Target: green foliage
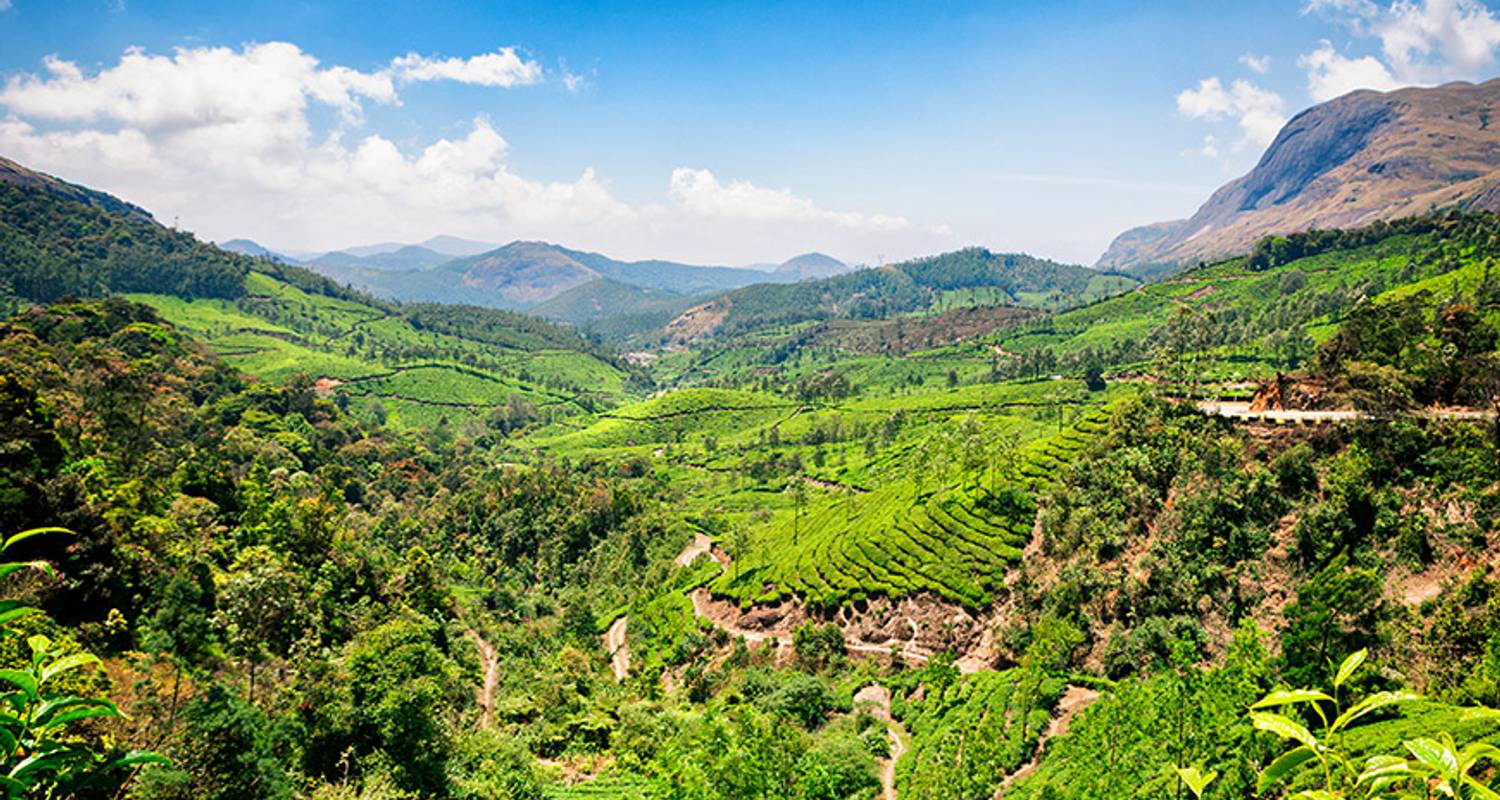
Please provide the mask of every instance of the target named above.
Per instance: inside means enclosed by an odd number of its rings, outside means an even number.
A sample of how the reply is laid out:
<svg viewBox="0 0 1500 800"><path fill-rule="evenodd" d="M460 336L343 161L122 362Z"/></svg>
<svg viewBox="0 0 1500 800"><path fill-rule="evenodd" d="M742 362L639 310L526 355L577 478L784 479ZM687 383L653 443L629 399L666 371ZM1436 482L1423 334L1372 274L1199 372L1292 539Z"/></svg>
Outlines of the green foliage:
<svg viewBox="0 0 1500 800"><path fill-rule="evenodd" d="M1287 621L1282 637L1283 673L1291 683L1304 685L1315 681L1336 654L1376 642L1376 623L1384 610L1380 597L1382 582L1373 570L1349 569L1345 556L1339 556L1303 586L1296 600L1286 611Z"/></svg>
<svg viewBox="0 0 1500 800"><path fill-rule="evenodd" d="M5 264L4 288L34 302L51 303L68 294L97 297L109 292L151 291L185 297L237 297L244 294L243 282L252 259L224 252L189 235L160 226L138 209L122 214L124 203L112 208L100 195L72 198L44 189L6 183L0 185L0 263Z"/></svg>
<svg viewBox="0 0 1500 800"><path fill-rule="evenodd" d="M817 671L841 664L846 652L842 630L834 624L819 625L809 620L805 622L793 633L793 647L799 663L806 668Z"/></svg>
<svg viewBox="0 0 1500 800"><path fill-rule="evenodd" d="M988 672L953 680L939 671L914 670L908 679L923 687L922 699L906 701L901 718L913 739L909 750L897 764L898 794L903 797L931 799L991 797L1004 776L1015 771L1030 757L1064 686L1063 679L1048 676L1035 685L1024 671Z"/></svg>
<svg viewBox="0 0 1500 800"><path fill-rule="evenodd" d="M0 671L0 682L7 688L0 693L0 786L6 798L66 796L87 789L108 791L127 782L131 772L145 765L170 763L166 759L148 751L119 752L82 732L80 724L88 720L121 717L120 709L107 698L74 695L69 690L70 673L100 662L95 655L60 648L47 635L33 634L25 639L30 658L24 663ZM0 640L23 636L17 621L39 612L16 598L0 599ZM0 553L11 551L19 544L37 536L67 532L56 528L30 530L9 536L0 545ZM0 579L30 569L52 572L50 565L40 562L0 562Z"/></svg>
<svg viewBox="0 0 1500 800"><path fill-rule="evenodd" d="M1005 791L1008 798L1154 798L1176 793L1182 785L1178 768L1191 764L1200 776L1217 774L1203 797L1255 796L1255 762L1266 749L1244 716L1245 707L1263 694L1272 674L1259 632L1250 624L1239 628L1221 666L1200 671L1186 660L1187 652L1179 648L1180 661L1151 675L1128 678L1114 685L1070 722L1068 735L1051 741L1035 772L1015 782Z"/></svg>
<svg viewBox="0 0 1500 800"><path fill-rule="evenodd" d="M138 794L156 800L246 800L293 797L291 781L285 771L286 753L289 747L262 712L239 698L224 685L214 684L184 707L182 713L183 733L173 753L177 766L154 769L143 774Z"/></svg>
<svg viewBox="0 0 1500 800"><path fill-rule="evenodd" d="M1383 753L1368 757L1362 764L1343 745L1342 735L1364 718L1399 704L1415 702L1420 698L1409 692L1379 692L1347 705L1336 698L1365 660L1367 651L1359 650L1344 659L1331 680L1333 694L1307 689L1273 691L1251 706L1250 716L1256 727L1296 745L1262 769L1256 790L1262 793L1280 782L1294 779L1300 771L1314 773L1313 788L1303 790L1299 796L1330 798L1361 797L1495 797L1479 766L1485 761L1500 765L1500 749L1486 742L1473 742L1461 747L1447 730L1402 742L1405 753ZM1283 711L1290 708L1306 708L1322 725L1316 732Z"/></svg>

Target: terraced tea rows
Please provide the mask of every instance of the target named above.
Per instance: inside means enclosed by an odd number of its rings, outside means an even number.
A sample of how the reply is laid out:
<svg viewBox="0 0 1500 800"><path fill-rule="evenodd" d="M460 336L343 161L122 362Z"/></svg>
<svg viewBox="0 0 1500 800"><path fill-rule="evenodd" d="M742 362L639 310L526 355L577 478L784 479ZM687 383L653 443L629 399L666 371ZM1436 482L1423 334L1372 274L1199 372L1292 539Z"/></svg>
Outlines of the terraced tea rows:
<svg viewBox="0 0 1500 800"><path fill-rule="evenodd" d="M986 605L1030 535L1035 515L1034 496L1106 426L1109 406L1089 411L1062 432L1027 446L1017 455L1009 476L987 487L984 474L963 475L953 487L934 487L929 476L908 474L864 496L835 498L809 509L784 516L759 531L737 574L724 575L711 585L715 594L748 603L772 602L793 595L815 606L830 607L876 595L896 597L930 591L948 600L970 606Z"/></svg>

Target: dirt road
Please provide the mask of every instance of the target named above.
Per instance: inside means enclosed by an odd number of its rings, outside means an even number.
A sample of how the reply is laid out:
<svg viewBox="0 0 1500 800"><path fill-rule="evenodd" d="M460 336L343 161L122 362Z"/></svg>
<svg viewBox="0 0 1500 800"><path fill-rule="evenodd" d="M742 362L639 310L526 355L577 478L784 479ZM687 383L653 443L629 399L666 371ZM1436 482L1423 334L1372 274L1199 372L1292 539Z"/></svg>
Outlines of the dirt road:
<svg viewBox="0 0 1500 800"><path fill-rule="evenodd" d="M628 617L622 615L612 623L603 638L605 651L610 655L612 671L617 682L623 681L628 675L630 664L630 654L627 636Z"/></svg>

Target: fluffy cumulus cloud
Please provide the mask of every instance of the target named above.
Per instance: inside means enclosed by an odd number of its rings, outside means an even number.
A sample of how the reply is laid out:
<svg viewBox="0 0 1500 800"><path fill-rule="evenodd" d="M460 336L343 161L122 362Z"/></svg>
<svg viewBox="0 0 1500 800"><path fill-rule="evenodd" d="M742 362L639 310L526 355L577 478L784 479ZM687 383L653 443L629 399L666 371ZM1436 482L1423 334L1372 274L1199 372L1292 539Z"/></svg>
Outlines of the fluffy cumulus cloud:
<svg viewBox="0 0 1500 800"><path fill-rule="evenodd" d="M1411 85L1433 85L1454 80L1480 80L1494 73L1500 41L1500 21L1482 0L1393 0L1387 4L1372 0L1307 0L1302 13L1325 19L1344 35L1337 38L1348 43L1337 46L1333 37L1323 39L1297 59L1297 66L1305 73L1307 99L1316 104L1361 89L1385 91ZM1243 134L1235 149L1269 144L1286 119L1282 95L1244 79L1236 79L1226 87L1219 77L1210 77L1179 93L1176 106L1181 115L1190 119L1217 122L1233 119ZM1270 57L1246 53L1238 62L1255 75L1269 74ZM1199 152L1211 158L1219 156L1219 148L1207 145Z"/></svg>
<svg viewBox="0 0 1500 800"><path fill-rule="evenodd" d="M1496 50L1500 45L1500 22L1485 4L1476 0L1400 0L1384 5L1367 0L1310 0L1304 12L1324 16L1347 28L1356 39L1374 39L1379 41L1379 53L1355 56L1342 52L1326 39L1298 61L1307 72L1309 96L1319 102L1359 89L1387 90L1407 85L1432 85L1452 80L1484 78L1496 63Z"/></svg>
<svg viewBox="0 0 1500 800"><path fill-rule="evenodd" d="M522 176L511 167L508 142L490 120L478 115L456 134L413 146L365 129L366 108L401 105L401 93L435 80L506 89L556 80L570 92L578 87L571 73L551 74L510 47L467 58L437 58L408 53L373 71L326 64L292 44L275 42L239 47L182 48L167 55L130 50L115 65L92 72L62 58L48 57L38 73L13 76L0 89L0 152L29 165L120 194L211 238L250 236L278 246L314 249L371 240L420 239L442 232L484 239L545 238L647 254L655 243L702 237L705 251L714 232L751 230L765 242L773 238L766 226L794 225L814 247L819 231L875 237L912 232L907 221L888 216L826 211L786 190L766 190L741 181L722 184L705 170L677 170L670 178L669 203L633 206L618 199L592 168L581 168L572 179L545 181Z"/></svg>
<svg viewBox="0 0 1500 800"><path fill-rule="evenodd" d="M1307 72L1309 97L1315 102L1322 102L1356 90L1367 89L1386 91L1404 85L1374 56L1351 57L1338 53L1330 41L1324 39L1317 49L1300 57L1298 63Z"/></svg>
<svg viewBox="0 0 1500 800"><path fill-rule="evenodd" d="M911 228L911 223L902 217L831 211L820 208L810 200L796 195L791 190L765 188L740 180L723 183L709 170L680 167L673 171L670 182L670 195L682 208L693 214L711 218L734 219L755 222L825 223L852 230L897 231Z"/></svg>
<svg viewBox="0 0 1500 800"><path fill-rule="evenodd" d="M1242 132L1239 146L1248 145L1263 147L1271 142L1286 120L1284 100L1280 95L1242 79L1234 80L1227 89L1217 76L1200 80L1197 86L1180 92L1176 101L1179 113L1188 118L1215 121L1227 118L1234 118Z"/></svg>

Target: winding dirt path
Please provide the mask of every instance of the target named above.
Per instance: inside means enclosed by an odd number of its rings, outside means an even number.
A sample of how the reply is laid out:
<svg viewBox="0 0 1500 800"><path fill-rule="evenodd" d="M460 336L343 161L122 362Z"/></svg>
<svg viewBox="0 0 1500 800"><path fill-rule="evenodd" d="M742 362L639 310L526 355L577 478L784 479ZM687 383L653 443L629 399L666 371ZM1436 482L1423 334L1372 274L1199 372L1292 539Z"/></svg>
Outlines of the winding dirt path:
<svg viewBox="0 0 1500 800"><path fill-rule="evenodd" d="M480 727L485 728L492 727L495 691L498 684L499 660L497 652L493 645L483 638L477 630L470 629L469 634L477 647L484 670L484 676L481 684L476 693L476 700L481 708Z"/></svg>
<svg viewBox="0 0 1500 800"><path fill-rule="evenodd" d="M697 533L693 539L676 557L674 561L677 565L685 567L690 566L699 556L712 551L712 539L705 534Z"/></svg>
<svg viewBox="0 0 1500 800"><path fill-rule="evenodd" d="M1031 759L1015 771L1006 776L994 794L994 800L1001 800L1005 790L1015 781L1035 771L1039 764L1045 750L1046 743L1053 738L1066 734L1073 717L1100 697L1100 692L1080 686L1069 685L1053 711L1053 716L1048 727L1039 738Z"/></svg>
<svg viewBox="0 0 1500 800"><path fill-rule="evenodd" d="M616 682L623 682L628 675L630 664L630 654L627 636L628 617L622 615L611 624L603 637L605 651L610 655L611 666Z"/></svg>
<svg viewBox="0 0 1500 800"><path fill-rule="evenodd" d="M879 684L869 684L858 691L853 698L855 707L866 706L873 716L886 724L890 745L889 756L879 759L882 790L881 796L882 800L897 800L895 780L896 765L907 749L906 739L907 733L903 725L892 717L890 710L891 697L888 688Z"/></svg>

